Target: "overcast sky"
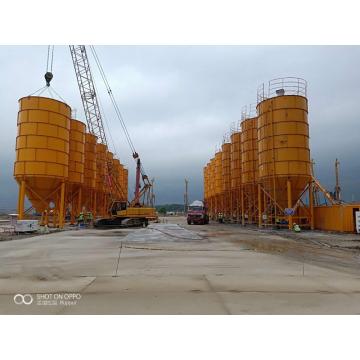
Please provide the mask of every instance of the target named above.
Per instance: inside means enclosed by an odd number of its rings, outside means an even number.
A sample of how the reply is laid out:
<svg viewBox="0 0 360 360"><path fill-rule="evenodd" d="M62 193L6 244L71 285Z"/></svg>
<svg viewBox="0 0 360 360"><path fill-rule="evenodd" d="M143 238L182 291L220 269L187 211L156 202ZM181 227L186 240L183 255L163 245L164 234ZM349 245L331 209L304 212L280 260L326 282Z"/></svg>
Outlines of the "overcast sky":
<svg viewBox="0 0 360 360"><path fill-rule="evenodd" d="M98 46L97 51L134 143L150 178L154 177L156 184L155 190L158 204L174 202L183 203L184 177L190 180L190 200L202 199L202 168L212 156L233 121L239 121L243 105L256 102L256 89L262 83L276 77L293 76L305 78L308 82L309 112L311 155L316 161L315 172L320 181L331 191L334 186L334 175L333 164L336 157L340 159L342 189L346 200L360 200L360 65L360 46L354 46L296 46L290 47L268 46ZM32 93L45 84L43 77L45 73L47 46L0 46L1 95L0 192L0 209L16 208L17 187L13 177L18 99ZM71 107L77 109L77 119L85 120L68 46L55 46L55 53L52 85ZM108 124L119 159L129 167L131 192L133 190L135 165L119 123L115 116L97 71L93 65L93 71Z"/></svg>

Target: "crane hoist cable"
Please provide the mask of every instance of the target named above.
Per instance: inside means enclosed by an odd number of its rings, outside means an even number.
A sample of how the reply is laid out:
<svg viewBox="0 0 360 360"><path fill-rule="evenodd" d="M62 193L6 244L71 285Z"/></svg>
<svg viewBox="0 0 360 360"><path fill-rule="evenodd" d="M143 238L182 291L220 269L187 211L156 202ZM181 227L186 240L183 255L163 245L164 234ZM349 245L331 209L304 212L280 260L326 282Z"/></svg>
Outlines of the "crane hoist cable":
<svg viewBox="0 0 360 360"><path fill-rule="evenodd" d="M50 86L50 83L53 78L53 72L52 74L53 69L54 57L54 50L55 46L53 45L48 45L47 50L46 72L44 76L46 83L47 84L29 95L30 96L36 95L38 96L42 95L45 91L49 91L48 92L52 98L55 98L54 94L62 101L66 103L66 102L54 88L54 87Z"/></svg>
<svg viewBox="0 0 360 360"><path fill-rule="evenodd" d="M54 51L54 45L48 45L47 54L47 61L45 77L46 82L46 86L50 87L50 81L52 80L53 76L52 70L53 70ZM50 67L49 65L50 62Z"/></svg>
<svg viewBox="0 0 360 360"><path fill-rule="evenodd" d="M53 67L54 51L54 45L48 45L47 54L47 59L46 72L52 72ZM49 59L50 61L50 69L49 66Z"/></svg>

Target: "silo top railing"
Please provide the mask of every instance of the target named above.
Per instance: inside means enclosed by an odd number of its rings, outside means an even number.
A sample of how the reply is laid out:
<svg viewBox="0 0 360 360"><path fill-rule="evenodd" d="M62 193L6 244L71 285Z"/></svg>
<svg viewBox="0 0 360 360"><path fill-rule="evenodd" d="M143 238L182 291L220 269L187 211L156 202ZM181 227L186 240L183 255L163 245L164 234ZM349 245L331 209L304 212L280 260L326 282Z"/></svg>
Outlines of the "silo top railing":
<svg viewBox="0 0 360 360"><path fill-rule="evenodd" d="M241 130L241 120L237 120L239 121L233 122L231 123L230 128L230 135L234 134L232 133L240 132Z"/></svg>
<svg viewBox="0 0 360 360"><path fill-rule="evenodd" d="M241 121L251 118L257 117L256 104L249 104L251 105L247 105L243 106L241 113Z"/></svg>
<svg viewBox="0 0 360 360"><path fill-rule="evenodd" d="M295 95L307 97L307 83L305 79L294 77L285 77L283 78L278 78L268 81L268 83L264 83L258 87L257 94L257 103L259 103L266 99L278 96L287 95Z"/></svg>
<svg viewBox="0 0 360 360"><path fill-rule="evenodd" d="M222 144L229 143L230 143L230 134L231 136L230 132L226 132L223 136L223 139Z"/></svg>

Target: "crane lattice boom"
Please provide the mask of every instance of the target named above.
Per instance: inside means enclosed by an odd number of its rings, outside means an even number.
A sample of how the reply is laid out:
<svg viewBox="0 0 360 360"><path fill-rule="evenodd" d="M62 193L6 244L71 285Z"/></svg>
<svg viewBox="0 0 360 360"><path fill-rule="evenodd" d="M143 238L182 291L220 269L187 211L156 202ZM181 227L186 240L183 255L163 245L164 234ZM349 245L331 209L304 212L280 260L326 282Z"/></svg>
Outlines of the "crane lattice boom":
<svg viewBox="0 0 360 360"><path fill-rule="evenodd" d="M90 65L88 59L85 46L83 45L70 45L70 50L76 75L79 88L83 104L85 114L89 131L91 133L96 136L101 143L107 145L107 141L102 119L98 100L94 84L91 73Z"/></svg>

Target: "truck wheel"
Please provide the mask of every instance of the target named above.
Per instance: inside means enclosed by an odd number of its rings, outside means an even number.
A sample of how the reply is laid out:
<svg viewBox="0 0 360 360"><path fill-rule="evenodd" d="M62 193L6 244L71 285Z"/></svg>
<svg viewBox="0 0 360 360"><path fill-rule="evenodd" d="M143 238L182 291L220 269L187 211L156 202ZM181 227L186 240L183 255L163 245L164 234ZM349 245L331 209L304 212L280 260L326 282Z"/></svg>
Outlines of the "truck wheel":
<svg viewBox="0 0 360 360"><path fill-rule="evenodd" d="M187 220L189 221L187 221L188 225L191 225L191 221Z"/></svg>

